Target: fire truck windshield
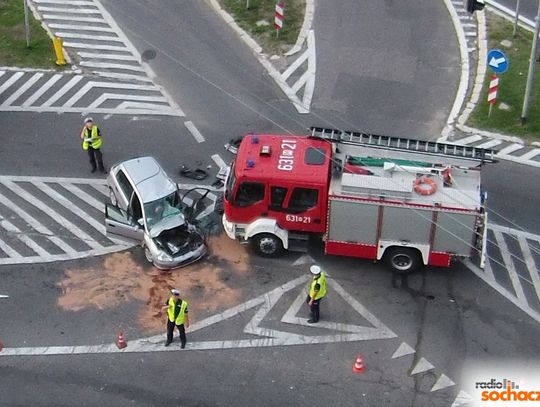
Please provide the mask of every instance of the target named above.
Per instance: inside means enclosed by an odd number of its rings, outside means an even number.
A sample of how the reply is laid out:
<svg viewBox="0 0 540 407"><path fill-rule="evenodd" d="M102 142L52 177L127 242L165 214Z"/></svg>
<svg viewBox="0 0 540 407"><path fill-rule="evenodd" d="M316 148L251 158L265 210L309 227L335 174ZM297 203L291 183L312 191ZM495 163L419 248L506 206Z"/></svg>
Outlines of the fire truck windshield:
<svg viewBox="0 0 540 407"><path fill-rule="evenodd" d="M233 197L234 189L236 181L235 174L235 163L233 162L231 166L226 184L225 195L226 200L231 203L233 202Z"/></svg>

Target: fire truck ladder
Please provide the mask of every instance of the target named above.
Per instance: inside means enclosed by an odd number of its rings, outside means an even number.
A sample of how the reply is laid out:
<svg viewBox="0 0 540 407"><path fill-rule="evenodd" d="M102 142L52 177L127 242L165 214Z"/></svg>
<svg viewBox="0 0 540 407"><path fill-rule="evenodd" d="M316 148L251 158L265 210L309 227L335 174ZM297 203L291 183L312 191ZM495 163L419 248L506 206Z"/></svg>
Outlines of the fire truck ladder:
<svg viewBox="0 0 540 407"><path fill-rule="evenodd" d="M349 131L345 131L316 127L311 127L311 136L318 138L336 142L360 145L377 148L415 152L432 155L443 156L449 156L457 158L485 162L495 162L494 157L495 151L487 149L443 143L379 135L367 133Z"/></svg>

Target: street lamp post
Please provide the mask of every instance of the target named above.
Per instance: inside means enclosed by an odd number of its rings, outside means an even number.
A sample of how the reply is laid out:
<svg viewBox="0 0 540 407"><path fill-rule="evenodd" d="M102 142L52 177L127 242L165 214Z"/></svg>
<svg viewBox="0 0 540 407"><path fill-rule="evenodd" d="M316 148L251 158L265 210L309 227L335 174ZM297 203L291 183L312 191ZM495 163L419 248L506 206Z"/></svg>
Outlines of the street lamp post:
<svg viewBox="0 0 540 407"><path fill-rule="evenodd" d="M30 35L29 16L29 12L28 7L27 0L23 0L24 6L24 16L25 26L26 46L30 48Z"/></svg>
<svg viewBox="0 0 540 407"><path fill-rule="evenodd" d="M524 125L527 121L527 115L528 107L532 89L536 64L536 57L538 45L538 37L540 33L540 0L539 1L538 10L537 15L535 19L535 30L531 50L527 80L522 111L521 118L521 124Z"/></svg>

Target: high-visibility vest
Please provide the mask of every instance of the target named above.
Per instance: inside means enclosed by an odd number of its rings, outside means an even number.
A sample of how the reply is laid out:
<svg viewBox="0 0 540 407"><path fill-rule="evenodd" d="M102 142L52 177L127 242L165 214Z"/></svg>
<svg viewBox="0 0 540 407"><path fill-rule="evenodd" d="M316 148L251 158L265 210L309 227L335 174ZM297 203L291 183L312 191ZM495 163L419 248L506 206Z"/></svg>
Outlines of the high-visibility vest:
<svg viewBox="0 0 540 407"><path fill-rule="evenodd" d="M91 143L91 147L95 149L99 149L101 147L102 143L102 139L98 132L98 127L94 124L91 129L91 140L90 142L86 141L87 130L85 127L84 131L84 135L83 144L82 143L83 150L88 150L89 143L90 145Z"/></svg>
<svg viewBox="0 0 540 407"><path fill-rule="evenodd" d="M314 300L317 300L322 298L326 295L327 291L326 278L323 272L321 272L319 277L314 277L311 283L309 294L309 297ZM315 287L318 283L320 286L319 290L316 294L315 292Z"/></svg>
<svg viewBox="0 0 540 407"><path fill-rule="evenodd" d="M177 316L175 321L175 316L174 316L176 304L176 302L173 297L169 297L168 308L168 317L171 322L175 322L176 325L180 325L184 324L185 318L185 312L187 308L188 302L182 299L182 303L180 307L180 311Z"/></svg>

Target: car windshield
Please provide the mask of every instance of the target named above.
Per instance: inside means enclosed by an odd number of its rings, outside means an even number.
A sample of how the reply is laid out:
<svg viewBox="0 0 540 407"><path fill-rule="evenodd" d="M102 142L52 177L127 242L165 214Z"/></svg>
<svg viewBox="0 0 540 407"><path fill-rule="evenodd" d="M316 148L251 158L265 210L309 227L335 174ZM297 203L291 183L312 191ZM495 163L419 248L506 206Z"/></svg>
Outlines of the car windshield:
<svg viewBox="0 0 540 407"><path fill-rule="evenodd" d="M167 196L151 202L145 203L144 206L145 216L146 214L147 227L150 229L157 224L162 221L168 218L182 214L181 210L177 206L179 201L177 196L177 192L174 192Z"/></svg>

